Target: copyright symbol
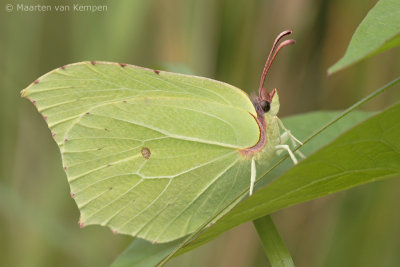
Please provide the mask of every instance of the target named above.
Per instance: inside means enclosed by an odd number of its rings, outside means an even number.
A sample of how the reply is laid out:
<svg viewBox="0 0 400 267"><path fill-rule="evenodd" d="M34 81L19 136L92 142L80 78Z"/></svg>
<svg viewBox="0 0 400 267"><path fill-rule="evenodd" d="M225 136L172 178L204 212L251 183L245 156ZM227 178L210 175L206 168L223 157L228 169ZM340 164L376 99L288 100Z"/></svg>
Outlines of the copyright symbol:
<svg viewBox="0 0 400 267"><path fill-rule="evenodd" d="M7 4L5 7L6 12L12 12L13 10L13 5L11 4Z"/></svg>

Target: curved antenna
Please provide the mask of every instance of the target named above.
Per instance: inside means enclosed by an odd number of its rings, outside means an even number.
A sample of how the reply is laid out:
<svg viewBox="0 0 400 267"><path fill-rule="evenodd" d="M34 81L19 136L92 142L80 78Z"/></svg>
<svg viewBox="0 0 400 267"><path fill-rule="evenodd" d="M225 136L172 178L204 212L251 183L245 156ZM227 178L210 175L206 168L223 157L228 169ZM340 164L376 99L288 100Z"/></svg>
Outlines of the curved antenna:
<svg viewBox="0 0 400 267"><path fill-rule="evenodd" d="M277 36L272 47L270 51L263 70L260 82L259 89L259 98L262 99L262 92L266 76L268 72L268 71L272 64L276 56L281 49L286 46L292 44L296 43L295 42L294 40L286 40L284 41L277 47L278 42L285 36L290 34L293 32L289 30L286 31L284 31Z"/></svg>

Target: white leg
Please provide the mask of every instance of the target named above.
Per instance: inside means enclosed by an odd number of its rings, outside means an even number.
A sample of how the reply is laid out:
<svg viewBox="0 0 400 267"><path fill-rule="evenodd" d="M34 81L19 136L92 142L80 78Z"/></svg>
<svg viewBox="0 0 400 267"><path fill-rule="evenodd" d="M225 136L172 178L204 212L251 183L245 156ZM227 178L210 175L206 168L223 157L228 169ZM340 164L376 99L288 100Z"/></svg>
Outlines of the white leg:
<svg viewBox="0 0 400 267"><path fill-rule="evenodd" d="M282 122L278 117L276 117L278 122L280 126L284 131L280 138L285 140L290 139L293 146L293 148L295 148L297 143L301 145L303 145L303 143L296 138L296 137L291 134L290 130L286 129ZM302 154L300 150L298 150L294 153L297 153L300 157L304 159L306 158L304 154Z"/></svg>
<svg viewBox="0 0 400 267"><path fill-rule="evenodd" d="M287 142L289 139L292 140L288 134L289 133L285 131L284 133L280 135L279 140L282 141L278 143L282 144L283 142L283 144Z"/></svg>
<svg viewBox="0 0 400 267"><path fill-rule="evenodd" d="M296 153L303 159L307 158L306 157L301 151L298 150L294 153Z"/></svg>
<svg viewBox="0 0 400 267"><path fill-rule="evenodd" d="M277 116L276 118L280 126L285 132L286 133L290 136L291 139L294 144L297 143L301 145L303 145L303 143L296 138L296 137L291 134L290 130L286 129L282 122Z"/></svg>
<svg viewBox="0 0 400 267"><path fill-rule="evenodd" d="M304 159L306 158L304 154L301 154L303 153L299 150L298 150L294 153L297 153L300 157ZM292 143L294 149L296 146L296 144L295 139L294 141L291 137L290 139ZM285 131L284 135L286 133Z"/></svg>
<svg viewBox="0 0 400 267"><path fill-rule="evenodd" d="M296 158L288 145L279 145L275 146L275 149L280 150L286 150L289 154L294 164L297 164L298 162L298 160Z"/></svg>
<svg viewBox="0 0 400 267"><path fill-rule="evenodd" d="M250 187L250 191L249 195L251 196L253 191L254 185L256 178L256 172L255 161L256 160L252 159L251 164L251 176Z"/></svg>

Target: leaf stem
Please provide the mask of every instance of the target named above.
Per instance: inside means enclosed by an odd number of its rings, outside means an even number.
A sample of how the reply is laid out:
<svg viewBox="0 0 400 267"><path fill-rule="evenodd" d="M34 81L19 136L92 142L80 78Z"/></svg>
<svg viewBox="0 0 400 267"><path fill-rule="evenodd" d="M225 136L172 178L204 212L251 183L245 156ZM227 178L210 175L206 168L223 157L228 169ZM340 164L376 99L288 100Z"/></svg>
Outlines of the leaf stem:
<svg viewBox="0 0 400 267"><path fill-rule="evenodd" d="M294 267L294 263L289 252L280 236L278 231L274 224L270 214L261 218L254 220L253 223L255 227L263 245L266 254L269 260L272 267Z"/></svg>

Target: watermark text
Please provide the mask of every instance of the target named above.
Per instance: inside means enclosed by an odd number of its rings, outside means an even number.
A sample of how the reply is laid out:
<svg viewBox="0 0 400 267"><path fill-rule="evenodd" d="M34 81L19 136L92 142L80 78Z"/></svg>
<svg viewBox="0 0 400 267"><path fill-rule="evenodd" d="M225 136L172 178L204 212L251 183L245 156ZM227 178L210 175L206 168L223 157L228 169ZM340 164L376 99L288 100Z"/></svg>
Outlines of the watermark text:
<svg viewBox="0 0 400 267"><path fill-rule="evenodd" d="M40 13L47 12L76 12L99 13L108 11L108 5L88 5L80 4L58 5L53 5L31 4L22 4L14 3L12 4L10 3L5 5L5 11L9 13L12 12L36 12Z"/></svg>

